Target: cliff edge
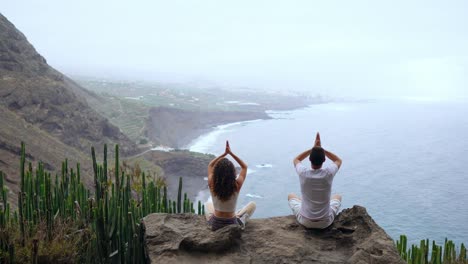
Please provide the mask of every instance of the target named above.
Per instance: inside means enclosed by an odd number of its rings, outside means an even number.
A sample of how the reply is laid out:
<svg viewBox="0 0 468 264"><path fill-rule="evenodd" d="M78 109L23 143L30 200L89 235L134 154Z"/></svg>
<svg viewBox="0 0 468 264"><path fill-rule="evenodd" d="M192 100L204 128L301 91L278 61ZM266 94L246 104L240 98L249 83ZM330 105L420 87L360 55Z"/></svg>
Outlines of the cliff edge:
<svg viewBox="0 0 468 264"><path fill-rule="evenodd" d="M366 208L359 206L343 210L337 217L333 225L324 230L308 230L297 224L293 215L260 219L251 219L243 232L239 227L232 225L213 232L209 230L204 217L196 215L180 214L151 214L144 218L147 255L151 263L300 263L405 263L399 256L392 239L374 221L367 213Z"/></svg>

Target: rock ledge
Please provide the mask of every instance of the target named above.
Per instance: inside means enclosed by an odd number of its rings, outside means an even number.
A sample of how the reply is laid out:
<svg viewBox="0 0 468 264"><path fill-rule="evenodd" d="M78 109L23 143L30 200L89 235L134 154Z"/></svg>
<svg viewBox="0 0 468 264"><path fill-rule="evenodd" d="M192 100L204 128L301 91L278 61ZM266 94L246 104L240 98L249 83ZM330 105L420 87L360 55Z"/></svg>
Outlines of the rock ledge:
<svg viewBox="0 0 468 264"><path fill-rule="evenodd" d="M308 230L297 224L293 215L260 219L252 219L243 231L237 226L229 226L214 232L209 229L203 216L184 214L151 214L144 218L144 222L146 230L146 250L151 263L400 263L404 264L397 252L392 239L371 218L364 207L354 206L353 208L343 210L337 217L333 225L324 230Z"/></svg>

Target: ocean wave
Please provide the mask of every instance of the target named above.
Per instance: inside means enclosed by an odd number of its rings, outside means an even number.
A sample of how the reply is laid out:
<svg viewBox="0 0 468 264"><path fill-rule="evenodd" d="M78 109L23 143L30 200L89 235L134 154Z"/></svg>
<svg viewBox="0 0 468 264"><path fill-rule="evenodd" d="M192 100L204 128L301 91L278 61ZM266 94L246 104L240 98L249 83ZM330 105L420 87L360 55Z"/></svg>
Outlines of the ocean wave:
<svg viewBox="0 0 468 264"><path fill-rule="evenodd" d="M208 133L201 136L194 140L188 145L188 149L191 151L205 153L215 144L217 140L221 135L231 131L230 129L234 127L248 124L256 122L261 121L261 119L256 119L254 120L235 122L214 127L214 130Z"/></svg>
<svg viewBox="0 0 468 264"><path fill-rule="evenodd" d="M158 146L150 149L153 150L160 151L169 152L174 150L174 149L169 147L163 146Z"/></svg>
<svg viewBox="0 0 468 264"><path fill-rule="evenodd" d="M261 105L255 102L236 101L224 101L225 104L229 104L242 105L254 105L256 106Z"/></svg>
<svg viewBox="0 0 468 264"><path fill-rule="evenodd" d="M136 100L141 100L145 97L141 96L137 96L139 97L124 97L125 99Z"/></svg>
<svg viewBox="0 0 468 264"><path fill-rule="evenodd" d="M273 166L272 164L264 163L256 165L257 168L272 168Z"/></svg>
<svg viewBox="0 0 468 264"><path fill-rule="evenodd" d="M196 202L201 201L203 204L207 202L212 202L212 198L209 190L205 189L207 190L200 190L196 196L195 199Z"/></svg>
<svg viewBox="0 0 468 264"><path fill-rule="evenodd" d="M262 196L257 194L253 194L247 193L249 194L244 195L251 198L257 198L261 199L264 197Z"/></svg>

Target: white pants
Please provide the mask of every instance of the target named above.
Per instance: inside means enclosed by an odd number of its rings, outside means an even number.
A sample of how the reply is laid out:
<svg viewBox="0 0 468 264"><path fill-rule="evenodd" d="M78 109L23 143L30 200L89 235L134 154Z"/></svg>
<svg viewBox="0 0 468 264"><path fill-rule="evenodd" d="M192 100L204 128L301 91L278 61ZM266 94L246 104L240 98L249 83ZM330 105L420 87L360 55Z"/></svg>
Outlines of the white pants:
<svg viewBox="0 0 468 264"><path fill-rule="evenodd" d="M341 206L341 201L337 199L332 199L330 202L330 206L329 215L327 219L319 220L312 220L305 217L300 214L301 205L302 201L296 198L291 198L288 202L290 207L298 222L302 225L307 228L312 228L323 229L331 225Z"/></svg>

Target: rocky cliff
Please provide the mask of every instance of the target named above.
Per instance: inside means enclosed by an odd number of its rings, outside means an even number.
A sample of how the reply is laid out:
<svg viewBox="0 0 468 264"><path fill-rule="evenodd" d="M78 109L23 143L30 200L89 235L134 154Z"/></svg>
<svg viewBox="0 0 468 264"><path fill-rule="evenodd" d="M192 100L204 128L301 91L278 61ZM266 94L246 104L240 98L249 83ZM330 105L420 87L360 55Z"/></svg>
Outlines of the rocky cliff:
<svg viewBox="0 0 468 264"><path fill-rule="evenodd" d="M15 113L27 122L56 137L64 143L88 152L92 144L119 142L124 153L134 151L134 144L114 126L90 107L87 104L82 95L89 92L72 81L65 76L48 65L46 61L34 48L20 31L0 13L0 105Z"/></svg>
<svg viewBox="0 0 468 264"><path fill-rule="evenodd" d="M251 219L243 232L239 227L232 225L213 232L209 230L203 216L189 215L152 214L144 218L144 223L146 230L146 246L148 256L151 263L285 263L403 263L397 252L392 239L373 220L367 213L365 208L358 206L343 210L330 227L324 230L308 230L297 224L293 216L274 217L263 219Z"/></svg>
<svg viewBox="0 0 468 264"><path fill-rule="evenodd" d="M95 146L100 153L104 142L111 145L119 144L123 155L137 152L135 144L122 134L118 128L110 123L87 104L84 96L96 96L91 92L86 90L47 64L46 60L39 54L20 31L0 13L0 169L6 173L8 186L14 192L17 188L19 161L19 148L21 140L26 143L27 160L35 162L41 160L46 161L46 169L52 171L60 170L61 162L67 157L71 159L70 164L81 163L84 171L90 169L89 155L91 146Z"/></svg>

